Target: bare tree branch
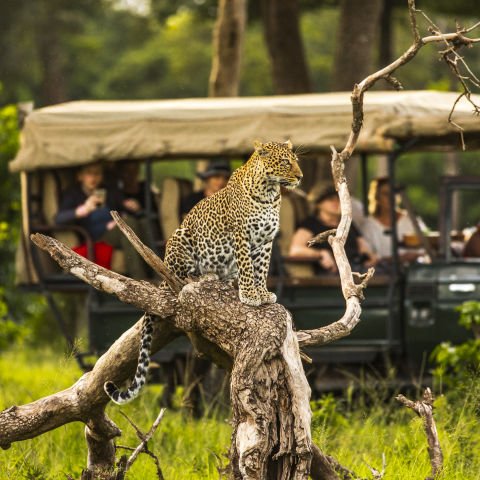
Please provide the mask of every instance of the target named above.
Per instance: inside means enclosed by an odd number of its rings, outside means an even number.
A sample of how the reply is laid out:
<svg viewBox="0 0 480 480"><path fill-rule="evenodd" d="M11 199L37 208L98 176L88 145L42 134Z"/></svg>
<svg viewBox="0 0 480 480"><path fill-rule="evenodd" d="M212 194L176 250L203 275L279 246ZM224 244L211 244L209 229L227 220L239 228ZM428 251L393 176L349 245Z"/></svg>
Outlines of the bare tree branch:
<svg viewBox="0 0 480 480"><path fill-rule="evenodd" d="M395 398L405 406L413 410L419 416L422 418L427 439L428 445L428 450L432 471L431 477L427 477L427 480L432 480L438 477L443 468L443 455L438 437L436 426L433 416L433 406L434 398L431 391L428 387L424 393L422 401L412 401L400 394Z"/></svg>
<svg viewBox="0 0 480 480"><path fill-rule="evenodd" d="M159 288L148 282L134 280L99 266L77 254L57 240L42 234L36 233L31 236L32 241L40 248L48 252L51 256L62 268L98 290L115 295L122 301L153 314L165 318L174 314L176 310L176 296L171 293L163 293L163 289Z"/></svg>
<svg viewBox="0 0 480 480"><path fill-rule="evenodd" d="M136 427L137 433L141 441L141 442L129 458L125 466L124 471L126 473L134 462L139 454L143 451L144 452L148 452L147 445L148 441L151 439L159 425L164 415L166 409L163 408L160 412L152 426L146 434L142 434ZM163 474L159 478L163 478ZM161 469L160 472L161 475Z"/></svg>
<svg viewBox="0 0 480 480"><path fill-rule="evenodd" d="M65 390L22 406L13 406L0 413L0 447L6 449L10 447L11 443L32 438L71 422L80 421L87 425L87 442L95 447L89 452L89 463L98 457L99 448L106 452L110 448L104 443L120 434L120 430L105 416L103 409L109 400L103 389L104 382L111 380L120 385L128 379L136 367L142 322L138 322L134 326L124 333L96 363L92 371L85 374L73 385ZM156 351L169 343L181 334L168 320L158 320L155 324L152 349Z"/></svg>
<svg viewBox="0 0 480 480"><path fill-rule="evenodd" d="M150 248L143 244L133 230L124 222L119 213L115 211L110 211L111 214L117 225L122 232L127 237L129 241L146 262L161 278L165 280L174 293L178 293L186 283L180 279L172 272L167 269L164 263Z"/></svg>

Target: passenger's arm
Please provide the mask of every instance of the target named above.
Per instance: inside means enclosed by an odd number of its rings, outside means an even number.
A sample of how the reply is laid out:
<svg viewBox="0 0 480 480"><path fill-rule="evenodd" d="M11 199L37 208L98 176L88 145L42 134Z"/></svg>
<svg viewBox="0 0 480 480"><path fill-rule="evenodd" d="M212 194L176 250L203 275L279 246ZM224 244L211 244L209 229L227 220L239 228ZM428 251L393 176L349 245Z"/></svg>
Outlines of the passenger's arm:
<svg viewBox="0 0 480 480"><path fill-rule="evenodd" d="M375 265L378 261L379 259L378 255L375 254L370 247L368 243L363 237L359 236L358 238L357 236L357 245L359 253L365 255L369 257L369 260L365 262L365 266L371 266Z"/></svg>
<svg viewBox="0 0 480 480"><path fill-rule="evenodd" d="M295 258L308 258L313 260L317 260L320 265L327 270L332 271L336 271L337 269L333 256L327 249L315 249L307 246L308 241L313 238L313 232L304 228L299 228L295 233L293 237L289 252L290 257Z"/></svg>
<svg viewBox="0 0 480 480"><path fill-rule="evenodd" d="M92 196L88 197L84 203L79 205L75 205L71 199L67 198L63 201L57 214L55 218L55 223L62 225L74 223L76 219L85 217L89 215L96 207L96 203L95 199L92 194Z"/></svg>

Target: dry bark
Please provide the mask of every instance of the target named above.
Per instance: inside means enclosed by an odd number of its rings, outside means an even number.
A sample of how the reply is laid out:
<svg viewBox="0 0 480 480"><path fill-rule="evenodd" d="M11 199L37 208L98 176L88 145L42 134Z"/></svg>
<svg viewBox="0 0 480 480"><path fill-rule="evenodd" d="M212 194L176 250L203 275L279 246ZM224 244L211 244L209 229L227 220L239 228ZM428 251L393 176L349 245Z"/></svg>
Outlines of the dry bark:
<svg viewBox="0 0 480 480"><path fill-rule="evenodd" d="M443 455L440 444L436 427L435 421L433 417L433 406L434 398L431 391L428 387L424 393L422 401L412 401L400 394L395 398L405 406L413 410L416 414L422 418L425 432L428 444L428 451L431 465L432 473L431 477L427 477L426 480L433 480L439 476L443 468Z"/></svg>

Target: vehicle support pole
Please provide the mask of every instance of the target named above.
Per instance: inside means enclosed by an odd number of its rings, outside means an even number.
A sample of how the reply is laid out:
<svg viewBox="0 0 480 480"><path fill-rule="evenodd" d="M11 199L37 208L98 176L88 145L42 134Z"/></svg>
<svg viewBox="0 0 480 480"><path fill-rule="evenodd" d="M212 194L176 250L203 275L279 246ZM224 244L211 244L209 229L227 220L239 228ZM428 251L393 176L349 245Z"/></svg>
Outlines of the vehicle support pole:
<svg viewBox="0 0 480 480"><path fill-rule="evenodd" d="M155 237L153 231L153 227L152 223L154 220L153 208L152 203L151 187L153 178L152 171L152 159L150 158L145 161L145 181L146 185L145 192L146 225L147 245L155 251L157 251L155 243ZM156 220L158 223L158 219L154 219Z"/></svg>
<svg viewBox="0 0 480 480"><path fill-rule="evenodd" d="M445 258L447 263L450 263L452 259L452 254L450 233L452 228L452 212L453 196L454 190L451 185L447 184L446 186L445 205L445 209L442 213L445 219L444 221L445 227L444 236L444 240Z"/></svg>
<svg viewBox="0 0 480 480"><path fill-rule="evenodd" d="M398 242L396 220L396 196L395 185L396 181L395 176L395 163L402 150L397 149L389 154L387 160L387 171L390 184L389 200L391 211L391 226L390 230L392 251L392 274L389 279L388 300L388 310L389 310L386 327L386 331L387 341L390 347L393 343L394 339L394 323L398 316L394 313L396 309L395 300L395 293L398 284L399 268Z"/></svg>
<svg viewBox="0 0 480 480"><path fill-rule="evenodd" d="M367 217L368 215L368 191L369 187L368 168L368 155L363 151L360 156L361 160L361 168L362 188L362 192L363 214Z"/></svg>
<svg viewBox="0 0 480 480"><path fill-rule="evenodd" d="M399 155L399 150L395 150L388 155L387 169L390 186L389 193L389 200L391 212L391 225L390 229L392 253L392 272L395 278L398 276L399 270L398 240L397 234L396 215L396 193L395 186L396 188L395 169L395 162Z"/></svg>

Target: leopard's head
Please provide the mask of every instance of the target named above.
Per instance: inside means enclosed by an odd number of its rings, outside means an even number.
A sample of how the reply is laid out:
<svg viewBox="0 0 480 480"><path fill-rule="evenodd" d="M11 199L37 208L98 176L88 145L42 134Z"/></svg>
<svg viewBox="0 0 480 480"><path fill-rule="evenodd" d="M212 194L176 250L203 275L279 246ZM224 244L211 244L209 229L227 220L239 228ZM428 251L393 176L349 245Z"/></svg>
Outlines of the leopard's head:
<svg viewBox="0 0 480 480"><path fill-rule="evenodd" d="M297 157L292 148L292 144L289 140L283 143L275 142L260 143L258 141L254 143L255 151L262 163L264 172L268 180L276 182L288 189L292 189L298 186L303 176L303 174L299 166Z"/></svg>

